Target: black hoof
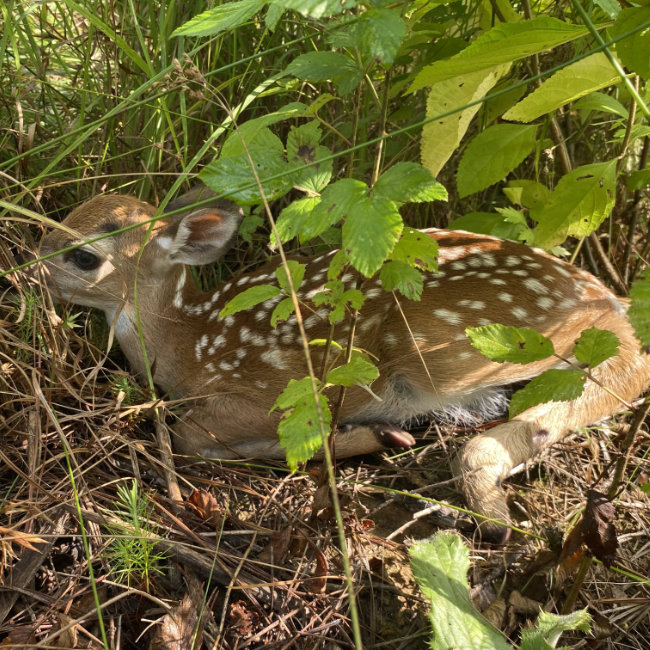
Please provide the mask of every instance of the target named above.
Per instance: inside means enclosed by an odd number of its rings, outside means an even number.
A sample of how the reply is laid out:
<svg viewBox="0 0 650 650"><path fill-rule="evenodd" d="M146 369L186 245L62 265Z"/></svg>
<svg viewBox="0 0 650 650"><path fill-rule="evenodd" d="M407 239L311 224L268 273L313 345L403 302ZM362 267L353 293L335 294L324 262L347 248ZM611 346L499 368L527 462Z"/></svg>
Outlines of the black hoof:
<svg viewBox="0 0 650 650"><path fill-rule="evenodd" d="M503 546L507 544L511 536L512 532L510 528L488 521L482 520L477 527L477 535L480 543L495 546Z"/></svg>

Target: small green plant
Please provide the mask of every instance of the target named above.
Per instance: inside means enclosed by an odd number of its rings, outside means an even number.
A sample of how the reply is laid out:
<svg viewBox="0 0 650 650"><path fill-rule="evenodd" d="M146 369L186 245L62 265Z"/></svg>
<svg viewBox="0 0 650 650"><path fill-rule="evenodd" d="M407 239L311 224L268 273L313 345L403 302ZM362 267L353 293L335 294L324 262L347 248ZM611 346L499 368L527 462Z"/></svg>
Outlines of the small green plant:
<svg viewBox="0 0 650 650"><path fill-rule="evenodd" d="M124 406L131 406L140 400L143 395L142 389L136 384L131 376L126 375L124 376L111 376L111 389L117 398L121 396L121 404Z"/></svg>
<svg viewBox="0 0 650 650"><path fill-rule="evenodd" d="M480 648L487 650L502 650L513 648L504 635L475 610L471 601L466 574L469 567L469 552L458 535L440 532L430 540L425 540L415 543L410 550L410 560L414 576L431 607L429 615L433 633L429 646L436 650L447 650L452 647L458 650L473 650ZM555 648L562 633L571 630L589 631L590 616L584 609L564 616L559 616L540 611L537 626L522 630L520 650L527 650Z"/></svg>
<svg viewBox="0 0 650 650"><path fill-rule="evenodd" d="M123 520L119 523L112 523L106 527L114 537L103 556L110 567L110 575L117 581L129 586L142 585L148 591L152 577L164 574L166 555L156 550L156 527L149 522L150 506L145 496L140 493L136 481L132 480L130 484L125 483L118 486L114 512L108 513L114 519Z"/></svg>

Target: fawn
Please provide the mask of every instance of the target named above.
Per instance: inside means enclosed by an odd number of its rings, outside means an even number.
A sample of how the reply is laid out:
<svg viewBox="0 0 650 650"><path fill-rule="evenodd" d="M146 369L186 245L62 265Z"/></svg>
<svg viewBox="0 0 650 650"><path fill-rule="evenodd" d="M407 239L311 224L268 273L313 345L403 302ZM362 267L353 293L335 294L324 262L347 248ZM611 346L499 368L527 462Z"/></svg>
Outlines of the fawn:
<svg viewBox="0 0 650 650"><path fill-rule="evenodd" d="M156 384L173 398L187 400L186 410L174 428L175 448L179 453L214 458L284 458L276 436L279 414L268 412L288 380L307 374L294 317L274 329L269 324L270 311L280 297L236 315L217 319L221 307L243 289L272 281L278 260L236 277L209 294L198 290L186 265L209 264L222 255L238 227L241 212L227 200L156 222L145 237L156 208L129 196L101 195L76 208L63 222L63 228L48 233L42 241L41 254L48 254L137 223L144 225L82 246L44 262L48 285L61 300L102 309L134 371L145 371L134 306L134 285L137 279L138 308L148 356ZM431 229L422 232L438 240L440 271L426 274L421 302L413 302L383 291L375 278L362 282L366 300L357 322L354 344L377 358L380 375L371 388L380 401L361 388L349 389L341 411L334 452L339 458L412 444L414 439L400 427L442 412L461 420L486 419L506 410L508 385L526 380L559 363L555 357L526 365L491 362L471 346L464 328L496 322L535 328L553 341L557 354L567 357L582 330L595 326L613 331L620 340L620 353L592 370L597 381L627 401L639 395L650 383L650 363L626 318L624 303L591 275L548 254L517 243L468 232ZM594 381L588 381L583 394L573 401L538 405L468 441L452 463L454 473L460 477L469 509L491 518L508 522L508 509L500 483L509 471L574 430L615 412L621 403ZM324 284L331 253L300 259L308 267L298 295L304 307L305 326L309 338L328 338L327 314L309 300ZM509 530L484 521L483 536L505 542ZM356 284L357 274L350 269L341 278L349 286ZM340 325L336 337L344 345L349 331Z"/></svg>

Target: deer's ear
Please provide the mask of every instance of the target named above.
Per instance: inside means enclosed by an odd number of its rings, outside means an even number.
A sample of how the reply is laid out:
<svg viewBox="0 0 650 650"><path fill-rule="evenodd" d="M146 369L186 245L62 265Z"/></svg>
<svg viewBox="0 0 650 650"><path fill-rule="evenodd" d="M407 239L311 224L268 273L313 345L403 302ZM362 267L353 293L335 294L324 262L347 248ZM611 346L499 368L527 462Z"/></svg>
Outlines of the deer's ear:
<svg viewBox="0 0 650 650"><path fill-rule="evenodd" d="M226 251L236 231L241 218L241 213L236 209L218 209L210 207L197 210L184 217L178 225L177 231L171 245L170 256L171 262L193 265L201 265L213 262L220 258Z"/></svg>

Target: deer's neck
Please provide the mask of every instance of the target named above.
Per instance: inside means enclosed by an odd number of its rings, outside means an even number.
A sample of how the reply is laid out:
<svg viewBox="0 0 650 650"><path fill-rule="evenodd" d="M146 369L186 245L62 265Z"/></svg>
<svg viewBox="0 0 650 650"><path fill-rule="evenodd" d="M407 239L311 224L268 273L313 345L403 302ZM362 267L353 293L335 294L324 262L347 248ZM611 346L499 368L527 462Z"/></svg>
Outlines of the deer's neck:
<svg viewBox="0 0 650 650"><path fill-rule="evenodd" d="M201 302L203 295L195 286L189 271L184 267L180 267L163 282L137 286L137 296L133 292L118 311L106 311L107 322L115 324L115 335L133 370L140 375L146 376L148 367L152 370L154 382L163 390L178 397L186 393L187 378L182 376L180 369L188 367L188 361L193 357L194 337L193 317L188 312L188 308Z"/></svg>

